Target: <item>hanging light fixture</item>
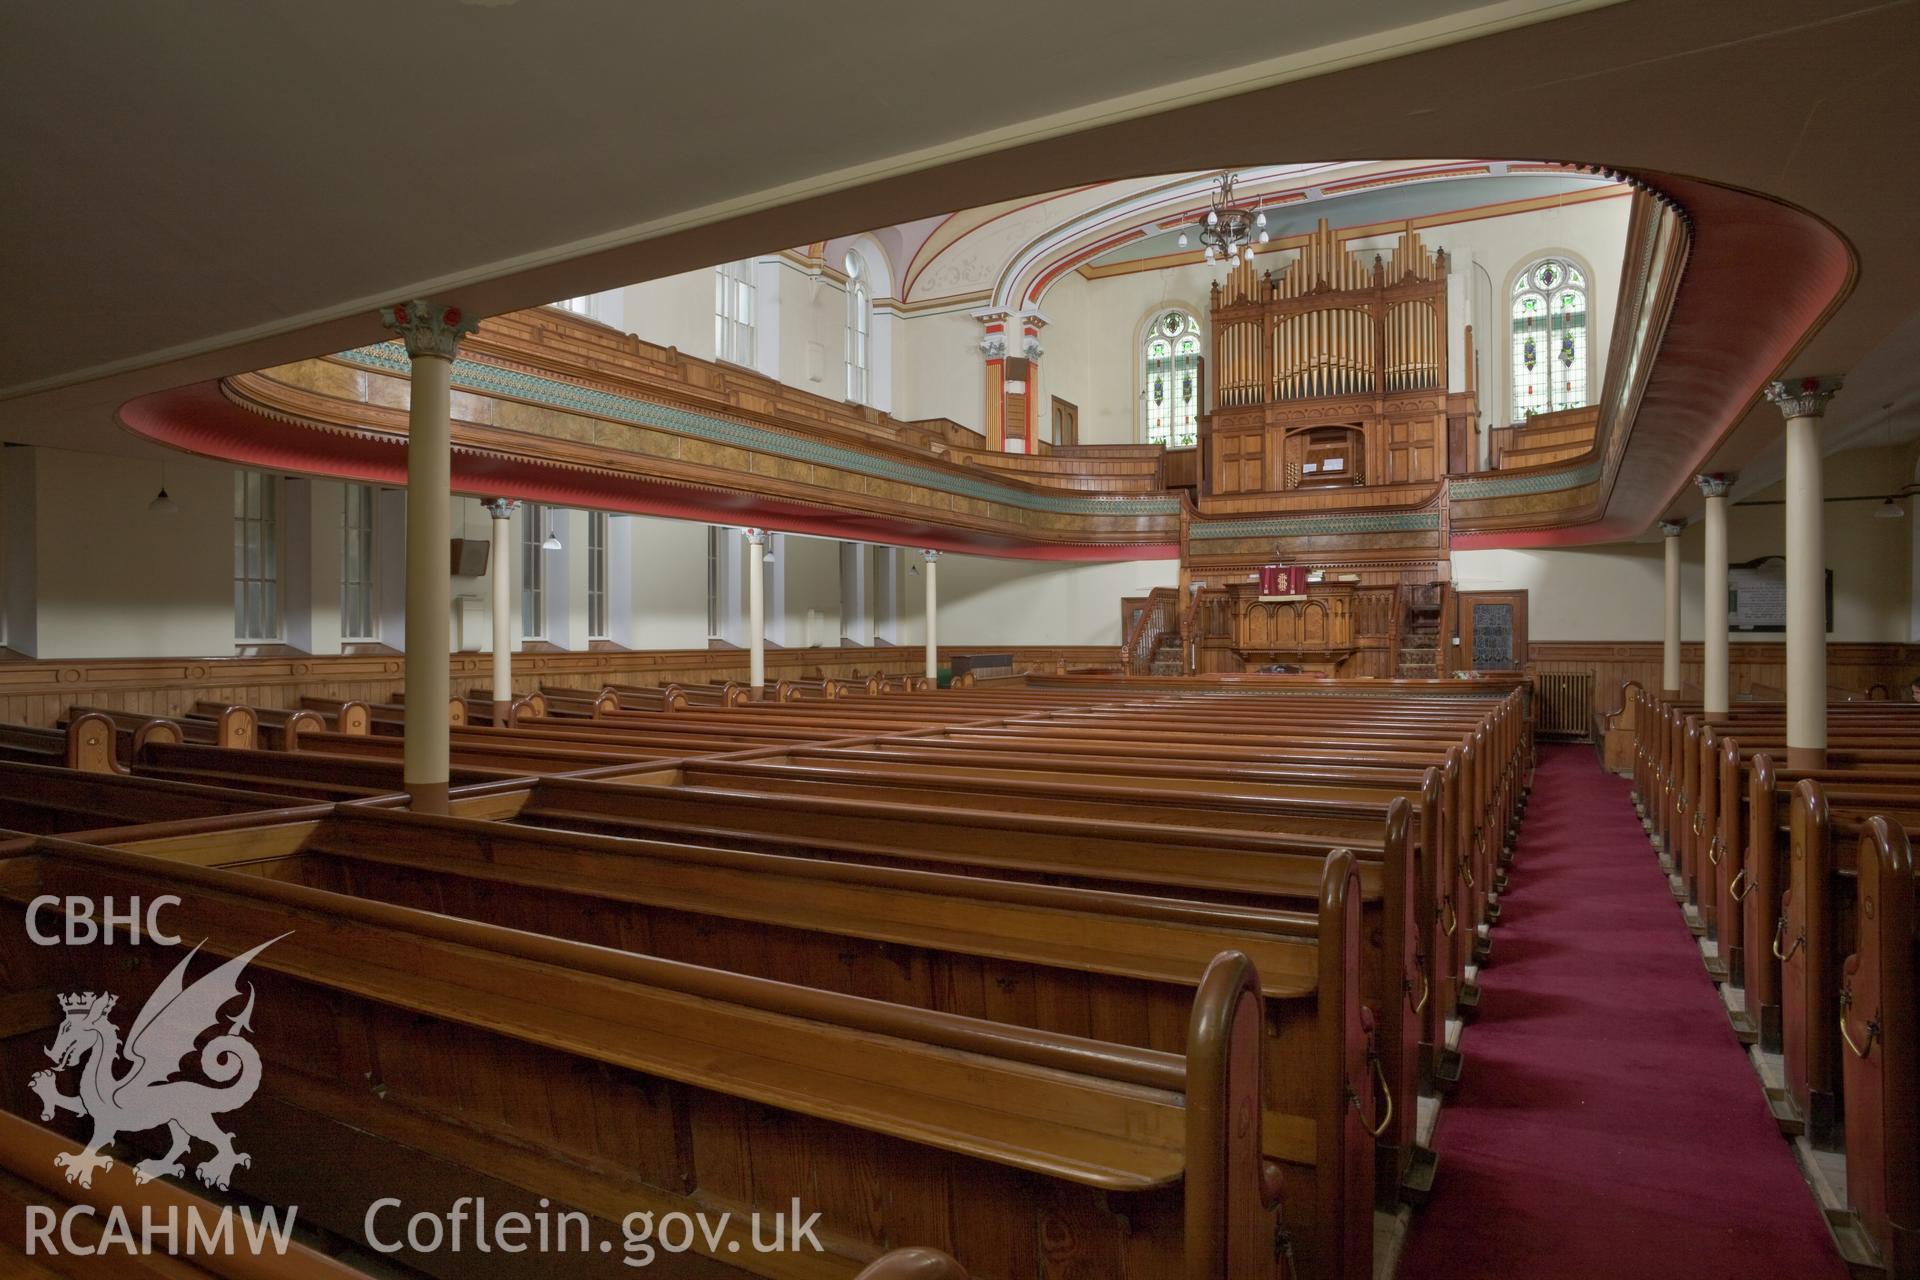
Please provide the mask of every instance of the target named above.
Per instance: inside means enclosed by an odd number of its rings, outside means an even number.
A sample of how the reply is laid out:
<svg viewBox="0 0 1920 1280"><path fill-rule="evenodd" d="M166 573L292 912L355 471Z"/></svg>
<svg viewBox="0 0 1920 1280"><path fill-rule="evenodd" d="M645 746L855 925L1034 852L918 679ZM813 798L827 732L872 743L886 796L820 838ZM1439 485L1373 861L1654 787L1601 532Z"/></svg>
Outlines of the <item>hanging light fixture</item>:
<svg viewBox="0 0 1920 1280"><path fill-rule="evenodd" d="M164 460L161 464L161 483L156 495L149 503L147 509L151 512L170 515L178 512L178 505L169 495L165 481L165 465Z"/></svg>
<svg viewBox="0 0 1920 1280"><path fill-rule="evenodd" d="M1222 173L1216 181L1218 189L1211 199L1211 206L1191 231L1204 247L1203 260L1209 263L1223 259L1230 264L1253 261L1254 245L1269 243L1266 214L1253 205L1235 202L1233 191L1237 176L1229 171ZM1178 242L1181 247L1189 245L1189 232L1182 230Z"/></svg>
<svg viewBox="0 0 1920 1280"><path fill-rule="evenodd" d="M1904 508L1896 497L1890 495L1875 511L1876 518L1887 519L1902 519L1905 515ZM1883 431L1886 446L1891 449L1890 404L1883 404Z"/></svg>
<svg viewBox="0 0 1920 1280"><path fill-rule="evenodd" d="M553 528L551 512L548 516L548 530L546 536L541 545L542 550L549 551L555 551L563 549L563 545Z"/></svg>

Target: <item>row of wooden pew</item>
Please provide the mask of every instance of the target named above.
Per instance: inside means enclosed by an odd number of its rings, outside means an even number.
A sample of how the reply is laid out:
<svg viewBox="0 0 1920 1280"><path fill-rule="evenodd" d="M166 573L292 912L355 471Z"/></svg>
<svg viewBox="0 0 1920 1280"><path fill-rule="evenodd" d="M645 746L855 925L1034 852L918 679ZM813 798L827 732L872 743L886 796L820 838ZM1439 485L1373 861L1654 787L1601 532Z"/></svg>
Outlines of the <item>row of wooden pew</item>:
<svg viewBox="0 0 1920 1280"><path fill-rule="evenodd" d="M1807 1145L1802 1159L1818 1172L1844 1156L1844 1178L1826 1179L1837 1242L1849 1260L1906 1279L1920 1275L1920 1010L1916 1010L1916 923L1911 842L1920 825L1920 706L1875 700L1836 702L1828 707L1828 749L1819 768L1787 767L1785 705L1747 702L1710 717L1694 699L1661 699L1635 687L1626 692L1634 721L1634 793L1648 831L1725 995L1735 1030L1756 1048L1777 1119Z"/></svg>
<svg viewBox="0 0 1920 1280"><path fill-rule="evenodd" d="M180 898L168 925L221 956L279 936L252 964L263 1084L241 1122L259 1157L235 1182L252 1199L310 1205L332 1240L352 1240L356 1192L392 1183L411 1205L482 1191L504 1211L547 1197L614 1222L635 1208L772 1207L795 1189L823 1217L829 1257L762 1274L847 1276L891 1244L938 1245L980 1276L1369 1276L1374 1213L1432 1174L1417 1141L1418 1095L1458 1075L1458 1015L1471 1007L1532 751L1522 703L1514 696L1133 696L984 686L864 697L633 709L549 690L543 714L456 728L452 813L411 814L398 795L398 739L380 727L302 731L292 752L144 740L119 774L67 782L100 790L93 830L78 793L0 811L0 824L23 831L0 859L0 897L16 914L41 897ZM13 992L110 988L130 1010L172 965L165 950L16 946L5 959ZM4 1051L31 1061L49 1027L16 1028ZM408 1258L426 1274L475 1275L466 1259ZM899 1275L957 1275L926 1254ZM16 1081L7 1107L32 1110Z"/></svg>

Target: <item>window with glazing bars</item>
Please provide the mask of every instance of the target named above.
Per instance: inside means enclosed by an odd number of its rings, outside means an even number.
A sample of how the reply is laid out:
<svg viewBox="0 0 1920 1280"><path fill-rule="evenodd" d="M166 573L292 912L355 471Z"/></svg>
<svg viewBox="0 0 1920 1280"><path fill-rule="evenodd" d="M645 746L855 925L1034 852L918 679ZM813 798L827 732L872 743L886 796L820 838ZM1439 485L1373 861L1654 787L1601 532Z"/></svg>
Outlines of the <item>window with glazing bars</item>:
<svg viewBox="0 0 1920 1280"><path fill-rule="evenodd" d="M255 472L237 471L234 477L234 606L236 639L244 641L278 641L281 637L277 484L274 477Z"/></svg>

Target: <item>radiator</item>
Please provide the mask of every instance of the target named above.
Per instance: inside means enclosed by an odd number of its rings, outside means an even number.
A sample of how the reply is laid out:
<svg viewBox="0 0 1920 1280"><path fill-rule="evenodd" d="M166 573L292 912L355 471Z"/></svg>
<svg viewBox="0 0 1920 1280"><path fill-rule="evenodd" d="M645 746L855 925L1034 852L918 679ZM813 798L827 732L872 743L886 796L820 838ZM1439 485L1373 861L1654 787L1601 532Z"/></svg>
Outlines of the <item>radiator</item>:
<svg viewBox="0 0 1920 1280"><path fill-rule="evenodd" d="M1535 732L1537 736L1568 737L1584 741L1590 737L1593 706L1594 673L1587 672L1538 672L1535 677Z"/></svg>

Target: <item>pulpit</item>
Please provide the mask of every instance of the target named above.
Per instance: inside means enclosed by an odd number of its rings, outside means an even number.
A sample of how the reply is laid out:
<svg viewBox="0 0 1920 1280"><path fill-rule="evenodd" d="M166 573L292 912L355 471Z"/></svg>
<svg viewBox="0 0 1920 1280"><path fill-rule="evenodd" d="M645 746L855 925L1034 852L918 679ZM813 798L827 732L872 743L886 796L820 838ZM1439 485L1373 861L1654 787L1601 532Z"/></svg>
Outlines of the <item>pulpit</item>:
<svg viewBox="0 0 1920 1280"><path fill-rule="evenodd" d="M1258 582L1230 584L1226 589L1231 612L1231 648L1242 659L1253 663L1290 662L1312 670L1333 671L1355 651L1354 620L1354 583L1338 582L1316 584L1303 595L1269 595Z"/></svg>

